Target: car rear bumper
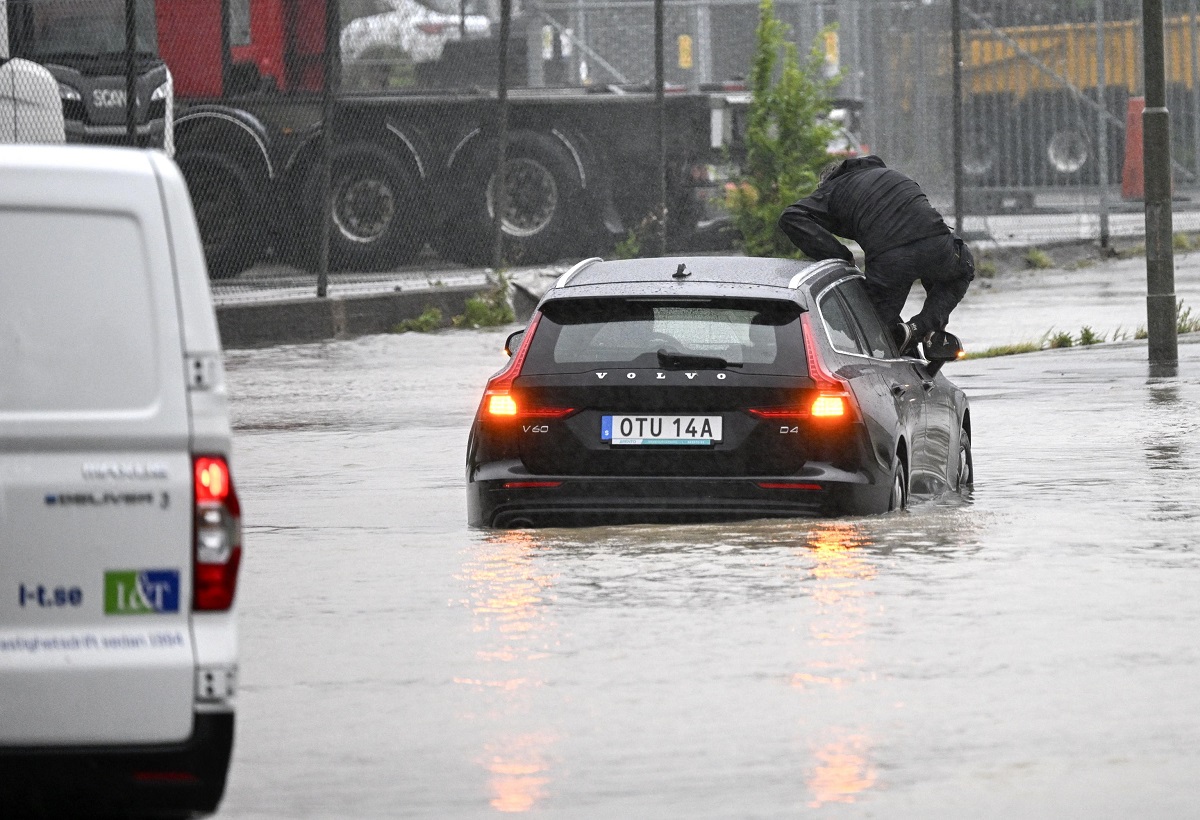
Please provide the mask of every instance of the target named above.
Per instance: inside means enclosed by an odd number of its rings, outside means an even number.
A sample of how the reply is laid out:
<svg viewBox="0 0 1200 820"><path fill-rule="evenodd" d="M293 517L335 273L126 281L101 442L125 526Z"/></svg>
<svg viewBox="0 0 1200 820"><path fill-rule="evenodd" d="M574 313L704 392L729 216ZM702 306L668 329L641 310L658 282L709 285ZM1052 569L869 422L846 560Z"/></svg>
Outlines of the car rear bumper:
<svg viewBox="0 0 1200 820"><path fill-rule="evenodd" d="M811 466L798 476L685 478L673 477L549 476L524 474L511 463L487 465L468 484L468 519L471 526L505 528L532 526L569 526L641 522L692 522L770 517L794 517L885 512L890 486L865 474L845 471L827 465Z"/></svg>
<svg viewBox="0 0 1200 820"><path fill-rule="evenodd" d="M19 817L100 816L184 816L215 811L223 794L233 745L234 713L196 713L192 736L182 743L115 747L0 747L0 806Z"/></svg>

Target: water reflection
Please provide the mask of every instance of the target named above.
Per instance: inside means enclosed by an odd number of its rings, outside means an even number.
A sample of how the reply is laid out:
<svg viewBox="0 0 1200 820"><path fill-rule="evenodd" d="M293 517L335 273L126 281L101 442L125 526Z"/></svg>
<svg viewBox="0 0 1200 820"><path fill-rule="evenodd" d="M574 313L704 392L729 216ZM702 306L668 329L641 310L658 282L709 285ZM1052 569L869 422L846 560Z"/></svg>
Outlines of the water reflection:
<svg viewBox="0 0 1200 820"><path fill-rule="evenodd" d="M870 741L866 735L853 733L841 728L832 731L833 738L813 751L815 764L806 782L810 795L809 808L818 808L827 803L853 803L857 798L875 785L877 774L869 759Z"/></svg>
<svg viewBox="0 0 1200 820"><path fill-rule="evenodd" d="M809 624L810 661L805 669L792 675L792 686L802 690L818 686L840 690L867 676L866 665L867 604L874 593L869 583L876 578L877 572L872 555L864 549L872 543L860 525L852 522L824 522L806 530L797 557L809 563L810 592L817 609ZM815 808L830 802L849 803L874 786L876 779L868 734L835 726L825 732L826 740L812 750L813 762L805 781L809 796L808 806Z"/></svg>
<svg viewBox="0 0 1200 820"><path fill-rule="evenodd" d="M555 578L539 570L534 558L542 546L531 532L511 531L490 534L481 542L472 547L459 579L467 584L473 631L483 638L475 655L485 675L456 677L455 683L473 687L492 708L472 713L470 720L481 714L496 724L493 736L486 744L480 762L486 772L490 806L501 813L526 813L547 796L551 771L549 750L557 739L552 732L529 725L537 720L531 692L543 684L537 663L548 656L548 649L555 641L555 625L544 612Z"/></svg>

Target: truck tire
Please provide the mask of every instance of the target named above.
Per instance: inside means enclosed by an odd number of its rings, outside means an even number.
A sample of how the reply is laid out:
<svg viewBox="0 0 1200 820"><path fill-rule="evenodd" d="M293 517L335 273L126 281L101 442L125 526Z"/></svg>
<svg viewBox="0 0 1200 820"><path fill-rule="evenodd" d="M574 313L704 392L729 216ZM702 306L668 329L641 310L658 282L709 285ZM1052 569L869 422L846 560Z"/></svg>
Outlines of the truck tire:
<svg viewBox="0 0 1200 820"><path fill-rule="evenodd" d="M330 182L331 204L330 269L339 271L350 270L373 271L391 268L411 261L427 241L427 198L424 184L418 174L387 149L373 142L360 141L335 147ZM320 166L314 164L305 187L306 199L310 203L312 235L320 236Z"/></svg>
<svg viewBox="0 0 1200 820"><path fill-rule="evenodd" d="M527 130L517 130L509 133L504 172L508 203L502 216L505 261L510 264L535 264L554 260L562 256L573 237L583 184L574 158L563 142L551 135ZM495 142L487 141L474 152L460 179L463 202L457 218L449 220L441 233L439 249L450 258L470 264L488 263L491 259L492 223L498 174L494 173Z"/></svg>
<svg viewBox="0 0 1200 820"><path fill-rule="evenodd" d="M203 245L210 279L223 279L232 277L256 263L263 249L259 238L257 196L249 175L237 161L223 154L206 150L193 150L180 154L178 163L189 189Z"/></svg>

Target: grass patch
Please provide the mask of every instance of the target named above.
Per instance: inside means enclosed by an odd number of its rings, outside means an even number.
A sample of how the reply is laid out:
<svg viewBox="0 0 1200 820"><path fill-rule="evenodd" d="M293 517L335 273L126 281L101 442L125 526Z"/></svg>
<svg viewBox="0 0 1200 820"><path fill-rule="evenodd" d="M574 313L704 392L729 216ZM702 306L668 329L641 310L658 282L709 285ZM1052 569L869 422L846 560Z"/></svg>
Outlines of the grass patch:
<svg viewBox="0 0 1200 820"><path fill-rule="evenodd" d="M1126 249L1117 251L1116 256L1120 259L1126 259L1145 256L1145 248L1144 244L1138 244Z"/></svg>
<svg viewBox="0 0 1200 820"><path fill-rule="evenodd" d="M1090 326L1082 326L1078 341L1079 345L1084 346L1089 346L1106 341L1106 336L1100 334L1096 334Z"/></svg>
<svg viewBox="0 0 1200 820"><path fill-rule="evenodd" d="M429 306L416 318L404 320L393 326L392 333L418 332L425 333L432 332L444 326L442 311L437 307Z"/></svg>
<svg viewBox="0 0 1200 820"><path fill-rule="evenodd" d="M1182 334L1200 332L1200 316L1194 316L1191 308L1186 306L1181 300L1177 304L1177 333Z"/></svg>
<svg viewBox="0 0 1200 820"><path fill-rule="evenodd" d="M1173 249L1177 251L1181 251L1185 252L1193 250L1195 246L1191 237L1185 233L1177 232L1173 234L1172 241Z"/></svg>
<svg viewBox="0 0 1200 820"><path fill-rule="evenodd" d="M1040 343L1030 342L993 346L979 352L967 353L964 359L982 359L1036 352L1044 348Z"/></svg>
<svg viewBox="0 0 1200 820"><path fill-rule="evenodd" d="M1054 262L1048 253L1036 247L1031 247L1025 252L1024 259L1027 267L1033 269L1046 269L1054 266Z"/></svg>
<svg viewBox="0 0 1200 820"><path fill-rule="evenodd" d="M976 273L984 279L989 279L994 278L998 271L997 266L995 261L989 258L979 259L976 265Z"/></svg>

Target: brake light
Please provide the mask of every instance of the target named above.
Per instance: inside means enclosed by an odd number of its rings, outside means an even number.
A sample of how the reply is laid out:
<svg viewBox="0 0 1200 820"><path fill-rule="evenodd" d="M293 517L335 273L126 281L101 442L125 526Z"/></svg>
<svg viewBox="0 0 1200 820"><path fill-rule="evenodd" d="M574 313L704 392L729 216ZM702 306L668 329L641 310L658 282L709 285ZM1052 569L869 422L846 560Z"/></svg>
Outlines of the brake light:
<svg viewBox="0 0 1200 820"><path fill-rule="evenodd" d="M820 491L822 488L821 484L805 482L757 482L757 486L763 489L793 490L812 491Z"/></svg>
<svg viewBox="0 0 1200 820"><path fill-rule="evenodd" d="M439 35L443 33L447 27L448 24L436 22L423 22L417 24L416 28L425 34L430 35Z"/></svg>
<svg viewBox="0 0 1200 820"><path fill-rule="evenodd" d="M826 418L833 417L839 417L845 415L845 403L843 397L835 395L829 395L821 394L814 401L811 408L811 416L816 417Z"/></svg>
<svg viewBox="0 0 1200 820"><path fill-rule="evenodd" d="M506 392L493 394L490 390L487 394L487 411L489 415L496 416L517 416L518 408L514 398Z"/></svg>
<svg viewBox="0 0 1200 820"><path fill-rule="evenodd" d="M853 397L848 388L847 383L826 369L818 355L809 313L801 313L801 322L805 353L810 377L814 380L818 394L809 408L809 414L815 418L843 418L851 414L854 408Z"/></svg>
<svg viewBox="0 0 1200 820"><path fill-rule="evenodd" d="M224 611L231 607L234 599L241 554L241 515L240 506L226 458L220 456L194 456L194 514L193 609L199 611Z"/></svg>

